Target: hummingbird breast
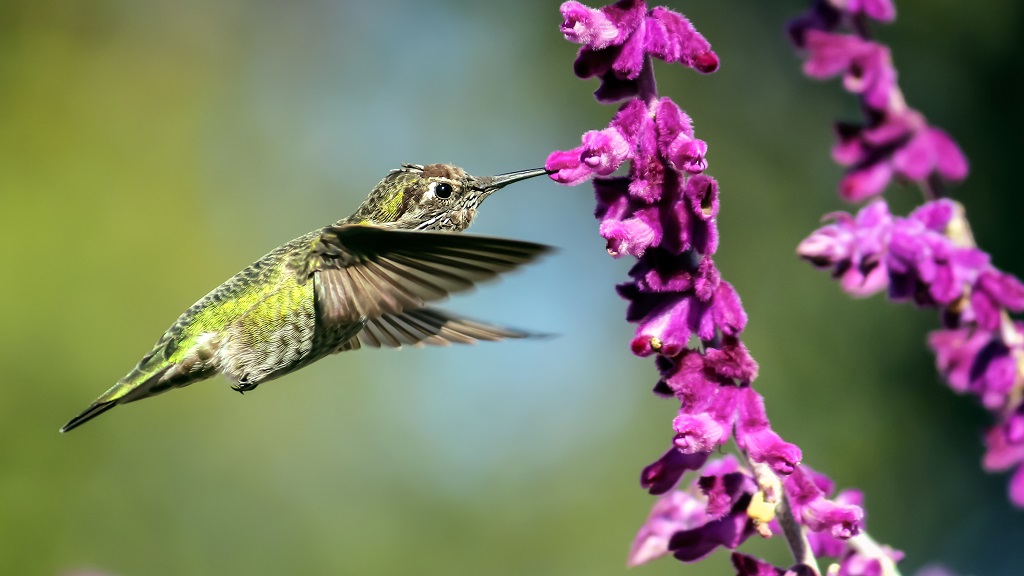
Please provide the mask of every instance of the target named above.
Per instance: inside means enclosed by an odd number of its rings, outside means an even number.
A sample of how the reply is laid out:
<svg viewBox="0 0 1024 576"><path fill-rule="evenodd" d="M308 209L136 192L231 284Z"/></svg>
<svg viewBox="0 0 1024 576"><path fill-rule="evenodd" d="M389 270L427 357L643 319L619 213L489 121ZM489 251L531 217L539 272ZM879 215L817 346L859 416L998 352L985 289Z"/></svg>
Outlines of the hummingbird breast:
<svg viewBox="0 0 1024 576"><path fill-rule="evenodd" d="M170 330L179 333L171 359L179 368L173 372L185 370L198 374L219 371L229 379L243 384L254 385L300 368L328 354L359 330L359 326L326 328L318 325L315 307L314 285L311 279L298 277L295 270L285 263L307 242L295 241L274 251L236 275L208 294L188 310Z"/></svg>

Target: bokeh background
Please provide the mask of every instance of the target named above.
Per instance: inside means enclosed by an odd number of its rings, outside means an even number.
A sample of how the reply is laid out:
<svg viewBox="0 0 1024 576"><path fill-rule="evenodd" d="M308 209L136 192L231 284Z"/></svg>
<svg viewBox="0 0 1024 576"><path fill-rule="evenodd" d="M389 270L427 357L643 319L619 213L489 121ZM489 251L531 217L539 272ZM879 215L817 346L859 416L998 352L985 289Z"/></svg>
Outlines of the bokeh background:
<svg viewBox="0 0 1024 576"><path fill-rule="evenodd" d="M112 575L262 574L621 574L630 541L653 501L637 484L639 470L667 448L675 406L648 393L656 378L652 363L629 356L623 303L613 293L629 264L606 257L593 219L590 187L564 188L540 179L516 185L488 200L473 232L547 242L561 249L545 261L449 303L457 312L560 336L463 348L364 352L335 356L241 398L221 379L115 410L68 436L56 429L126 372L184 308L246 264L290 238L348 214L385 172L403 162L453 162L481 175L538 166L552 149L576 146L580 132L604 126L613 110L590 99L596 85L571 75L575 47L560 38L558 2L93 1L4 0L0 5L0 375L0 574L51 575L91 569ZM710 171L722 184L720 267L742 296L751 319L744 338L761 365L760 387L777 431L803 447L806 462L830 474L840 486L866 490L870 533L908 553L905 574L928 562L943 562L961 574L1020 574L1024 516L1006 503L1006 478L979 470L985 411L941 385L924 342L935 316L879 298L851 301L827 276L796 260L793 249L826 212L844 208L833 192L841 171L829 159L832 120L857 116L854 101L836 84L806 80L782 30L806 2L694 1L669 3L690 16L722 58L721 71L708 77L665 64L657 67L660 90L687 109L710 148ZM906 0L895 25L876 29L892 45L908 100L959 140L972 162L972 175L954 194L966 204L978 240L1004 269L1023 274L1020 179L1022 4ZM732 573L722 555L693 567L667 559L634 570L635 575ZM779 540L753 543L752 550L784 563L787 553ZM890 194L895 208L907 210L919 197L909 188Z"/></svg>

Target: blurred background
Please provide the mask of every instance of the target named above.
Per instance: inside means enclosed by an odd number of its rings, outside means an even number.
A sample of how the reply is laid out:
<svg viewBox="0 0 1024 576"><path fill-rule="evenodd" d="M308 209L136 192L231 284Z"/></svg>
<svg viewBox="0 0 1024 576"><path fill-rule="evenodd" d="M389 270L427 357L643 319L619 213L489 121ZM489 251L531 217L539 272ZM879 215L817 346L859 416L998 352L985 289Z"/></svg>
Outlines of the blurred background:
<svg viewBox="0 0 1024 576"><path fill-rule="evenodd" d="M551 150L575 147L582 131L604 127L613 111L590 98L596 84L571 75L575 46L561 39L558 2L94 1L89 3L6 0L0 4L0 236L4 272L0 293L0 574L55 575L90 569L117 576L205 574L621 574L630 542L654 500L638 487L638 472L669 445L675 404L650 395L656 376L652 362L630 357L623 302L613 292L630 264L604 255L589 186L568 189L540 179L513 186L487 201L472 232L548 242L561 250L541 263L449 303L449 309L559 337L442 349L371 351L335 356L241 397L222 378L113 411L68 436L56 430L130 369L178 314L227 277L282 242L350 213L382 175L402 162L453 162L478 175L539 166ZM836 84L806 80L783 32L786 19L805 9L805 1L747 2L671 2L708 37L723 61L719 73L704 77L677 66L658 65L659 89L691 113L722 191L720 267L744 299L750 321L744 339L761 365L760 386L776 430L803 448L806 463L831 475L839 486L864 489L871 535L908 553L904 575L929 562L943 562L961 574L1019 575L1024 516L1006 502L1006 477L979 470L984 411L939 382L924 337L937 324L934 315L874 298L856 302L794 256L794 248L826 212L846 208L833 193L841 171L829 159L832 120L856 117L855 102ZM1024 275L1019 186L1022 5L1016 2L899 1L897 24L875 29L892 46L908 101L957 138L972 162L971 177L953 193L966 204L978 240L1002 269ZM635 575L732 573L725 555L692 567L666 559L632 570ZM909 188L889 194L895 210L906 211L920 196ZM781 540L747 548L786 564Z"/></svg>

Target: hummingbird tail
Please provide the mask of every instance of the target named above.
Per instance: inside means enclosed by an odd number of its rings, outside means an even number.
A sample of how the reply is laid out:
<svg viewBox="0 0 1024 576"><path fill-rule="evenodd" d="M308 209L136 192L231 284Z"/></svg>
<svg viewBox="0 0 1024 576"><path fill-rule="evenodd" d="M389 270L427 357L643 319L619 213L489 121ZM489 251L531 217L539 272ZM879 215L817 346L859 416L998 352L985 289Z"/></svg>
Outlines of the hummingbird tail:
<svg viewBox="0 0 1024 576"><path fill-rule="evenodd" d="M160 393L180 383L163 381L161 377L171 368L172 364L167 364L152 372L144 372L137 367L127 376L113 386L98 398L83 412L71 420L60 429L62 433L67 432L102 414L117 405L133 401Z"/></svg>
<svg viewBox="0 0 1024 576"><path fill-rule="evenodd" d="M108 401L99 401L94 403L79 415L73 418L60 429L61 434L67 432L96 417L117 405L117 400L110 400Z"/></svg>
<svg viewBox="0 0 1024 576"><path fill-rule="evenodd" d="M420 308L393 315L386 315L368 320L358 335L347 342L337 350L338 352L360 348L363 345L376 348L383 347L399 348L405 345L421 345L446 346L450 344L471 344L481 341L498 341L507 339L542 338L549 335L528 332L518 329L491 325L434 308Z"/></svg>

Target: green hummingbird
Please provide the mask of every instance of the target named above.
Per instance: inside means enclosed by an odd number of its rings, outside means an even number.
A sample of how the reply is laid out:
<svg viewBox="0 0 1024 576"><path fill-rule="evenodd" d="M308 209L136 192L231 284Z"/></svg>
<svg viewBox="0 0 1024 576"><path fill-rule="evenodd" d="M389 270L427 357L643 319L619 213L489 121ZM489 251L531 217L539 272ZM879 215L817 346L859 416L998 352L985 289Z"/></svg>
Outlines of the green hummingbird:
<svg viewBox="0 0 1024 576"><path fill-rule="evenodd" d="M476 217L479 204L492 193L508 184L549 173L542 168L476 178L457 167L443 164L421 165L406 164L390 172L351 216L287 242L224 282L185 311L126 376L60 429L65 433L119 404L131 402L210 378L220 372L233 382L232 388L242 393L332 354L366 346L441 345L526 337L525 332L483 324L426 305L524 264L550 249L544 245L515 240L455 234L467 228Z"/></svg>

